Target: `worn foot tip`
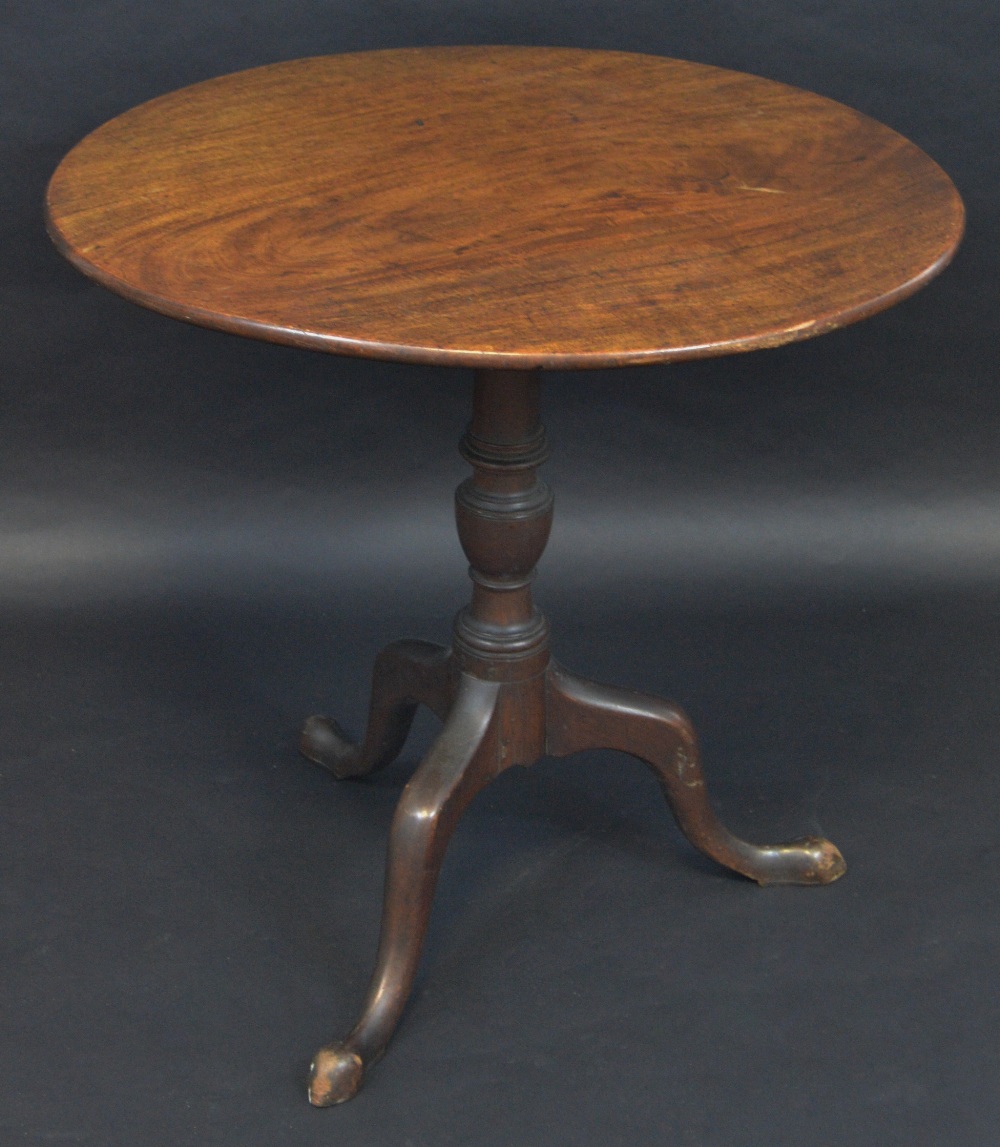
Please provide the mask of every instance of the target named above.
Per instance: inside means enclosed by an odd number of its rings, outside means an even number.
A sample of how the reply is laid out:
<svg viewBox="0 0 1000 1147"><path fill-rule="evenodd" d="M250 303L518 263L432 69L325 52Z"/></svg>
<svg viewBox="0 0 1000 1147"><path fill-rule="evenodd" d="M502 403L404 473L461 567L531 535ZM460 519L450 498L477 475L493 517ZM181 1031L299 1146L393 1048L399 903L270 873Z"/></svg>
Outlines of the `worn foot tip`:
<svg viewBox="0 0 1000 1147"><path fill-rule="evenodd" d="M802 874L803 883L820 884L829 884L843 876L847 867L843 856L837 847L830 841L821 837L807 837L795 843L806 856L806 867Z"/></svg>
<svg viewBox="0 0 1000 1147"><path fill-rule="evenodd" d="M332 1106L352 1098L358 1091L362 1082L363 1066L361 1058L355 1053L335 1045L321 1048L315 1057L310 1069L309 1100L312 1105L318 1107Z"/></svg>
<svg viewBox="0 0 1000 1147"><path fill-rule="evenodd" d="M755 867L749 874L762 886L781 884L824 885L835 881L846 873L846 862L836 846L824 838L816 836L808 836L781 845L771 846L763 850L763 863Z"/></svg>
<svg viewBox="0 0 1000 1147"><path fill-rule="evenodd" d="M355 756L353 743L349 740L336 722L322 716L314 715L307 719L300 734L299 751L309 760L329 770L341 778L351 774L351 763Z"/></svg>

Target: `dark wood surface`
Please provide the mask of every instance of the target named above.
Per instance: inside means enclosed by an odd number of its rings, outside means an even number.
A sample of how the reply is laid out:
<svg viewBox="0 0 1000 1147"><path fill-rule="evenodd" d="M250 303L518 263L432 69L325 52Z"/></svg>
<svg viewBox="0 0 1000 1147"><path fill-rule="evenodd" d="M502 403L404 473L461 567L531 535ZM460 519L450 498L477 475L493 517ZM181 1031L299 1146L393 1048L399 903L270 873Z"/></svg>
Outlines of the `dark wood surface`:
<svg viewBox="0 0 1000 1147"><path fill-rule="evenodd" d="M494 368L606 366L749 350L818 334L880 310L917 289L948 262L961 236L964 210L950 179L922 151L885 126L830 100L757 77L685 62L633 54L538 48L435 48L302 59L214 79L153 100L105 124L78 145L55 172L48 193L48 229L63 252L85 273L133 300L178 318L269 340L364 356Z"/></svg>
<svg viewBox="0 0 1000 1147"><path fill-rule="evenodd" d="M311 1063L309 1097L316 1106L330 1106L352 1098L389 1043L412 987L429 918L437 877L453 830L472 798L508 767L532 765L544 755L562 756L605 747L638 757L652 769L683 833L705 856L760 883L829 884L847 870L841 853L828 839L812 835L777 845L757 845L738 838L717 817L709 799L694 728L675 705L628 690L600 685L568 672L550 659L547 623L532 601L534 567L545 549L553 514L553 498L537 472L546 455L545 433L539 420L539 380L537 371L482 370L475 373L472 418L460 448L474 473L455 491L459 537L470 564L473 598L456 619L451 649L411 640L393 643L376 658L367 731L355 744L334 720L317 714L307 720L299 744L304 755L342 778L363 776L388 764L400 753L418 705L425 705L444 720L444 728L402 792L390 829L381 935L371 984L358 1021L344 1039L322 1046Z"/></svg>

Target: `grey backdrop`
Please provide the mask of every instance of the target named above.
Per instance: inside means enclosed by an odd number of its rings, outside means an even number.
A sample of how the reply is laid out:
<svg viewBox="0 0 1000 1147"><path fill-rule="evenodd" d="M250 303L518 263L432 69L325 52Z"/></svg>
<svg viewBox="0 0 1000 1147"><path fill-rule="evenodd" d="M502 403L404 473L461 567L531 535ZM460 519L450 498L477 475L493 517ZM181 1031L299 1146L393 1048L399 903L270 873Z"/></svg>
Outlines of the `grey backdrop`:
<svg viewBox="0 0 1000 1147"><path fill-rule="evenodd" d="M49 2L0 6L2 250L0 564L0 899L6 1003L0 1011L0 1142L194 1145L697 1144L995 1144L1000 1048L995 980L1000 630L1000 399L994 380L997 261L997 5L978 2L546 2ZM434 728L422 720L401 763L368 783L339 785L294 755L296 725L318 706L360 731L373 652L403 633L444 640L467 587L450 508L470 385L465 373L329 358L183 326L108 295L64 264L44 236L40 206L49 173L81 135L139 101L208 76L294 56L386 46L460 42L557 44L648 51L739 68L815 90L866 111L919 143L953 176L969 207L968 237L953 267L919 296L863 324L797 346L695 364L548 377L545 411L558 516L538 587L560 659L586 674L674 696L699 724L715 800L736 831L761 840L823 830L844 849L851 871L830 889L761 889L712 868L680 839L649 776L623 758L598 753L505 776L471 809L449 853L418 987L395 1042L357 1101L328 1113L305 1106L302 1083L311 1050L348 1027L364 993L376 941L386 826L401 786Z"/></svg>

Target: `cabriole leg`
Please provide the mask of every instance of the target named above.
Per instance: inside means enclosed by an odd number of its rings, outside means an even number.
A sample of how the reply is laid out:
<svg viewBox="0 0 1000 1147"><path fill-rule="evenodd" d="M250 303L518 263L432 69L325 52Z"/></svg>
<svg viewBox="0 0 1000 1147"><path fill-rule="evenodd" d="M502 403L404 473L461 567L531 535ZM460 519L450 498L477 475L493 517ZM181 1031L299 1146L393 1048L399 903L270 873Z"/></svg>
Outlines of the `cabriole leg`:
<svg viewBox="0 0 1000 1147"><path fill-rule="evenodd" d="M394 1031L410 993L430 913L433 894L446 846L461 813L475 795L497 772L497 754L492 726L500 685L462 675L454 705L442 731L401 796L390 831L382 924L375 971L361 1017L344 1041L321 1048L312 1064L308 1098L316 1106L330 1106L351 1098L359 1089L365 1072L383 1053Z"/></svg>
<svg viewBox="0 0 1000 1147"><path fill-rule="evenodd" d="M837 879L847 870L842 855L832 843L820 837L807 837L779 845L754 845L735 837L717 818L708 799L694 730L685 715L667 702L627 690L593 683L552 665L548 679L548 751L556 757L588 749L605 748L619 750L645 761L657 776L682 832L696 848L721 864L762 884L825 884Z"/></svg>
<svg viewBox="0 0 1000 1147"><path fill-rule="evenodd" d="M331 771L339 778L361 776L390 764L401 752L418 705L423 703L444 720L451 703L454 677L449 663L450 651L442 646L418 640L402 640L389 645L377 657L374 665L369 718L364 740L359 745L352 742L336 722L324 716L310 716L304 724L299 749L307 758Z"/></svg>

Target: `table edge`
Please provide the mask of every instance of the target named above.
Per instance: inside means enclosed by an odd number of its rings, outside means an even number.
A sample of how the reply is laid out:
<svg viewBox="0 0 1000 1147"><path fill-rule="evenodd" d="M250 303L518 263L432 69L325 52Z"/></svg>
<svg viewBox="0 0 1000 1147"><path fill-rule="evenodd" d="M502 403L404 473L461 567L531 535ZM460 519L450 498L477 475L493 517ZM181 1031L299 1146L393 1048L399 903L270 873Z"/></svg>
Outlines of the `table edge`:
<svg viewBox="0 0 1000 1147"><path fill-rule="evenodd" d="M965 212L960 195L956 195L960 211L956 238L937 259L917 275L888 292L848 310L816 318L791 327L715 343L614 352L476 351L363 340L297 329L210 311L140 290L95 266L72 249L54 224L46 196L45 223L47 233L61 255L88 278L116 294L147 309L193 325L268 342L344 356L429 365L495 369L597 369L693 360L772 348L815 337L855 323L891 307L919 291L951 263L964 236Z"/></svg>

